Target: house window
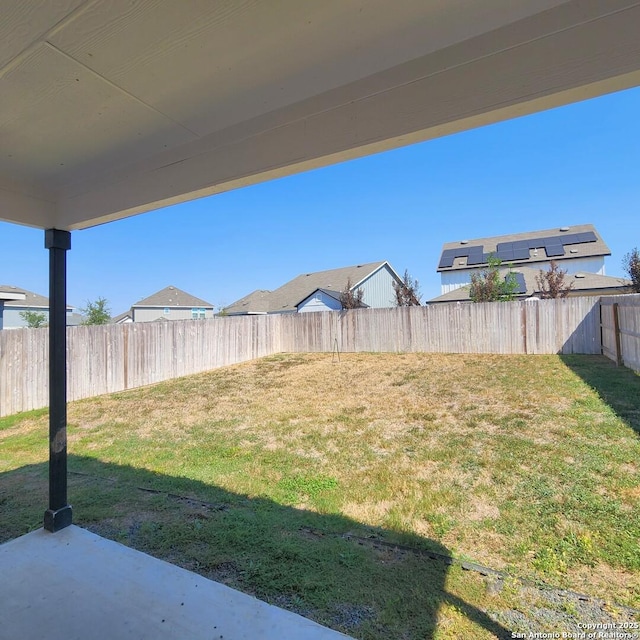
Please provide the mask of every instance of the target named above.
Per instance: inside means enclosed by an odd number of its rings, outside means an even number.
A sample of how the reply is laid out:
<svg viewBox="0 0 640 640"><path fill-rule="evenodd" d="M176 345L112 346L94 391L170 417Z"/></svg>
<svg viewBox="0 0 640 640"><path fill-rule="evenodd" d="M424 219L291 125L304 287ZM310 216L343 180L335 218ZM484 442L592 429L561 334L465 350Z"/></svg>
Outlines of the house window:
<svg viewBox="0 0 640 640"><path fill-rule="evenodd" d="M166 307L164 309L164 315L169 315L170 313L170 308Z"/></svg>
<svg viewBox="0 0 640 640"><path fill-rule="evenodd" d="M205 309L203 308L192 308L192 319L203 319L206 317L205 314Z"/></svg>

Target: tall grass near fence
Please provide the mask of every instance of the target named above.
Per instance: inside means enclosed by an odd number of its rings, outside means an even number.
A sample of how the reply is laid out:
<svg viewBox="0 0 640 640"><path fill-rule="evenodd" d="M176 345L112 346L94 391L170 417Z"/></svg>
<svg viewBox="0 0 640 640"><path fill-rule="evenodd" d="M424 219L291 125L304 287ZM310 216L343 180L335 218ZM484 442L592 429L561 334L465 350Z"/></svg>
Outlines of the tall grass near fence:
<svg viewBox="0 0 640 640"><path fill-rule="evenodd" d="M281 352L412 352L522 354L601 354L600 306L598 297L577 297L563 300L500 303L435 305L423 307L354 310L343 312L310 313L237 317L68 328L68 398L74 400L124 390L234 364ZM48 333L46 329L0 331L0 417L48 405Z"/></svg>

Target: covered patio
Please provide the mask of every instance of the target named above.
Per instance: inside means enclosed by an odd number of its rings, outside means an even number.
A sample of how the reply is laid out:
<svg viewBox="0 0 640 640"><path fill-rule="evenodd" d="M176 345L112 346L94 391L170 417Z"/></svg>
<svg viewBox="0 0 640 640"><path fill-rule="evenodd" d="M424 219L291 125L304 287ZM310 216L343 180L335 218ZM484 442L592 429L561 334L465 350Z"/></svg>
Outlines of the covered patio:
<svg viewBox="0 0 640 640"><path fill-rule="evenodd" d="M6 637L218 638L339 637L338 633L73 526L67 491L66 391L66 256L71 247L71 232L193 199L640 85L640 2L636 0L485 0L398 0L285 1L281 3L127 0L34 0L20 3L0 0L0 137L0 219L42 229L50 258L50 429L49 498L42 529L0 546L0 615Z"/></svg>

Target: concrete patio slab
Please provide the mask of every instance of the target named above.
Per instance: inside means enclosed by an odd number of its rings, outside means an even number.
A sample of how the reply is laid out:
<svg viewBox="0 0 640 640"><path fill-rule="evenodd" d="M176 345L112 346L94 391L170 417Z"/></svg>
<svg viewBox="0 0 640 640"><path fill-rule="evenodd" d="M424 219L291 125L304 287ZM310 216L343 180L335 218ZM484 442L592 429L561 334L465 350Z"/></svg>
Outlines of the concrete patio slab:
<svg viewBox="0 0 640 640"><path fill-rule="evenodd" d="M344 640L348 637L305 618L266 603L198 575L115 542L100 537L76 526L72 526L53 534L41 529L0 545L0 638L28 640L39 638L50 640L279 640L285 639Z"/></svg>

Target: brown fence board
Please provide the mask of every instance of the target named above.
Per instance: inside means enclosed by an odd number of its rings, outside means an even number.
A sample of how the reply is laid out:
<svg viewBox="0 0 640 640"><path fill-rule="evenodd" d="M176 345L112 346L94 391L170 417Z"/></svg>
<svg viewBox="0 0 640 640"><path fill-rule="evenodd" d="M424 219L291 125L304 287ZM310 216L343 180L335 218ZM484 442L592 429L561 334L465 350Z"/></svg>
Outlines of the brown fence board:
<svg viewBox="0 0 640 640"><path fill-rule="evenodd" d="M602 345L603 355L640 373L640 293L616 296L608 296L601 298L601 319ZM614 315L614 305L617 306L617 323Z"/></svg>

